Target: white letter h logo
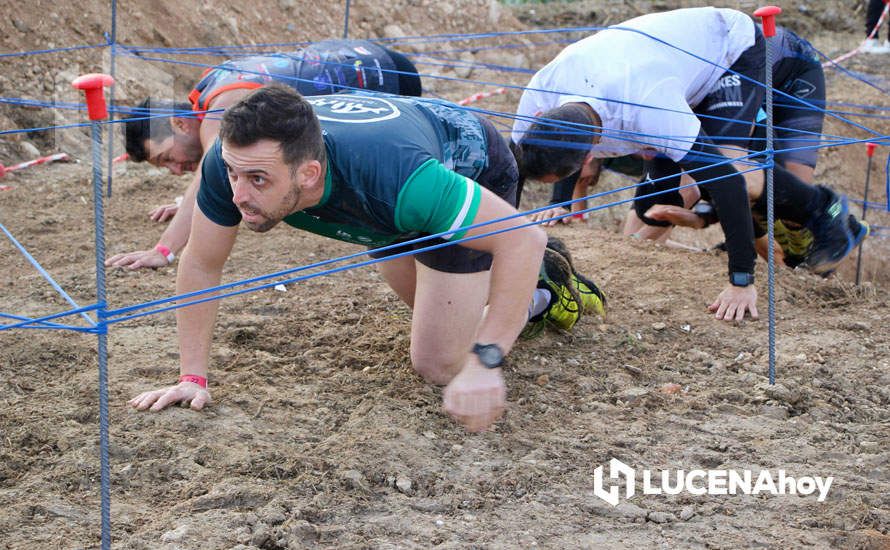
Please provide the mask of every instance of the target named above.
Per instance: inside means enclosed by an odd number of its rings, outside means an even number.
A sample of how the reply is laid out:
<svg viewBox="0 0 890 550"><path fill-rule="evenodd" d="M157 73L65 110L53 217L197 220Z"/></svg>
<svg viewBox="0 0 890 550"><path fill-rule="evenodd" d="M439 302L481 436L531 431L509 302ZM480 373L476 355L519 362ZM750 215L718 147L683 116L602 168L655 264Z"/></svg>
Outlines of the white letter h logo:
<svg viewBox="0 0 890 550"><path fill-rule="evenodd" d="M622 474L626 479L626 498L631 499L635 492L635 470L617 459L612 458L609 463L610 470L609 475L610 479L617 480ZM619 495L620 491L619 487L611 486L607 492L603 485L603 466L598 466L594 472L594 494L613 506L617 506L619 499Z"/></svg>

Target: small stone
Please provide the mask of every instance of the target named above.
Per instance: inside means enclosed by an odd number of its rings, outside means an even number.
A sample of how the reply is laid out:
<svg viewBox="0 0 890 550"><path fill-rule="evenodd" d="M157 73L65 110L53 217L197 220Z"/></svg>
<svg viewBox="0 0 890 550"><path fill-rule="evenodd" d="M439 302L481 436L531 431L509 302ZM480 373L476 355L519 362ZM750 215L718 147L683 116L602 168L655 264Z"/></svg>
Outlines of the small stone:
<svg viewBox="0 0 890 550"><path fill-rule="evenodd" d="M870 453L875 453L879 451L880 447L879 443L872 441L863 441L859 443L859 447L863 452Z"/></svg>
<svg viewBox="0 0 890 550"><path fill-rule="evenodd" d="M623 365L623 368L629 372L634 375L642 375L643 372L641 368L635 366L629 365Z"/></svg>
<svg viewBox="0 0 890 550"><path fill-rule="evenodd" d="M645 519L649 512L646 510L632 503L624 502L620 502L615 508L616 513L623 517L633 519Z"/></svg>
<svg viewBox="0 0 890 550"><path fill-rule="evenodd" d="M404 494L408 495L412 494L413 490L413 484L411 479L407 477L399 475L397 478L395 483L398 490Z"/></svg>
<svg viewBox="0 0 890 550"><path fill-rule="evenodd" d="M652 328L657 331L661 331L666 329L667 325L663 322L656 322L652 324Z"/></svg>
<svg viewBox="0 0 890 550"><path fill-rule="evenodd" d="M27 24L27 23L20 19L14 18L16 19L12 19L13 26L18 30L23 33L29 33L31 29Z"/></svg>
<svg viewBox="0 0 890 550"><path fill-rule="evenodd" d="M437 439L437 437L435 433L431 431L425 431L424 433L423 431L423 436L431 440L433 440Z"/></svg>
<svg viewBox="0 0 890 550"><path fill-rule="evenodd" d="M360 489L364 490L368 488L366 480L363 474L356 470L346 470L341 474L343 479L347 485L354 489Z"/></svg>
<svg viewBox="0 0 890 550"><path fill-rule="evenodd" d="M384 37L389 38L398 38L406 36L404 32L399 26L394 24L384 26L383 33Z"/></svg>
<svg viewBox="0 0 890 550"><path fill-rule="evenodd" d="M675 383L667 383L662 386L659 390L660 393L668 395L679 394L682 390L682 385Z"/></svg>
<svg viewBox="0 0 890 550"><path fill-rule="evenodd" d="M166 532L161 535L161 541L167 543L175 543L181 541L188 535L190 530L188 525L182 525L174 529Z"/></svg>
<svg viewBox="0 0 890 550"><path fill-rule="evenodd" d="M792 390L781 384L774 384L772 385L766 385L763 389L765 395L769 398L779 402L791 404L792 405L799 401L801 396L798 391Z"/></svg>
<svg viewBox="0 0 890 550"><path fill-rule="evenodd" d="M680 513L680 519L683 521L687 521L695 515L695 512L692 506L684 507Z"/></svg>
<svg viewBox="0 0 890 550"><path fill-rule="evenodd" d="M673 522L677 519L673 514L666 512L649 512L647 518L650 521L654 523L661 524Z"/></svg>
<svg viewBox="0 0 890 550"><path fill-rule="evenodd" d="M783 420L787 419L788 415L788 411L785 407L772 405L764 405L760 407L758 413L759 415L779 420Z"/></svg>
<svg viewBox="0 0 890 550"><path fill-rule="evenodd" d="M546 386L549 381L549 375L547 374L542 374L536 378L536 384L540 385L541 386Z"/></svg>
<svg viewBox="0 0 890 550"><path fill-rule="evenodd" d="M451 446L451 450L455 452L459 452L463 450L463 446L459 444L454 444Z"/></svg>
<svg viewBox="0 0 890 550"><path fill-rule="evenodd" d="M618 399L626 403L633 403L639 400L650 392L645 388L637 387L633 387L625 390L618 395Z"/></svg>
<svg viewBox="0 0 890 550"><path fill-rule="evenodd" d="M40 152L38 148L32 143L28 141L20 141L19 145L23 152L23 154L31 158L31 159L36 158L40 156Z"/></svg>
<svg viewBox="0 0 890 550"><path fill-rule="evenodd" d="M435 521L435 525L441 527L442 525L443 527L445 523L443 520L439 519L438 519L436 520Z"/></svg>

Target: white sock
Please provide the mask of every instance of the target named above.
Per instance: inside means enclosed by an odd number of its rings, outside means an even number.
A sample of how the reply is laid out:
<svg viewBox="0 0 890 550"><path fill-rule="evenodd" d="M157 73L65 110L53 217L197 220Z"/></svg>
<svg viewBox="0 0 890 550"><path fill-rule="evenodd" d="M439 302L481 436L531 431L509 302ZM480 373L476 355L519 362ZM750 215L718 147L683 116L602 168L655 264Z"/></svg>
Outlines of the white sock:
<svg viewBox="0 0 890 550"><path fill-rule="evenodd" d="M529 311L528 315L529 319L533 318L546 310L550 303L551 295L551 290L538 288L534 291L532 302L529 307Z"/></svg>

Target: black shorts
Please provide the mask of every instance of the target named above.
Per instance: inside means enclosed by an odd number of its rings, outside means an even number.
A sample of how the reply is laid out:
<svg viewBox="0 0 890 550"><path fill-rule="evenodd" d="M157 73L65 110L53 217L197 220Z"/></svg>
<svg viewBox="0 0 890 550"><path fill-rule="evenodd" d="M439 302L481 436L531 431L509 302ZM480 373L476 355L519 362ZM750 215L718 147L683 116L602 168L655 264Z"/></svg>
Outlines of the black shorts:
<svg viewBox="0 0 890 550"><path fill-rule="evenodd" d="M648 225L663 227L671 226L669 222L661 221L648 218L645 214L651 207L657 204L667 204L684 207L684 201L678 189L681 179L681 169L675 162L665 156L660 155L650 160L645 160L643 164L643 174L640 184L636 187L635 198L632 206L639 218Z"/></svg>
<svg viewBox="0 0 890 550"><path fill-rule="evenodd" d="M491 122L486 118L478 116L486 133L488 160L486 168L477 179L477 183L503 199L512 206L516 206L519 175L515 159L506 142ZM475 250L457 244L429 251L417 253L415 257L417 261L434 270L451 273L474 273L490 269L492 258L491 254ZM369 254L374 258L381 258L408 251L424 248L447 241L437 238L376 253Z"/></svg>

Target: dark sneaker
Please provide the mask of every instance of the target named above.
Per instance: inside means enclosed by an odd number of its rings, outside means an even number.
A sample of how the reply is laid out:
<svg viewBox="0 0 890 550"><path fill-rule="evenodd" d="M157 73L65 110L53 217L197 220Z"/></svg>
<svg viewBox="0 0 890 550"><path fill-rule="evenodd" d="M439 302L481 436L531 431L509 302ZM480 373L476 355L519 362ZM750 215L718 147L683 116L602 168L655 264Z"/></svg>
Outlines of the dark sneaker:
<svg viewBox="0 0 890 550"><path fill-rule="evenodd" d="M579 296L583 313L595 313L605 318L606 298L604 294L593 281L582 275L575 270L571 254L564 242L560 239L556 237L548 235L548 239L547 248L559 253L566 259L572 272L572 282Z"/></svg>
<svg viewBox="0 0 890 550"><path fill-rule="evenodd" d="M858 220L854 215L850 214L848 217L848 225L853 238L853 247L860 245L866 237L870 235L870 225L866 222L862 220Z"/></svg>
<svg viewBox="0 0 890 550"><path fill-rule="evenodd" d="M833 269L845 258L854 247L854 238L850 230L848 218L849 214L846 197L838 195L824 187L820 186L825 192L831 193L831 200L821 211L816 213L806 227L812 232L814 241L802 265L814 273L823 273Z"/></svg>
<svg viewBox="0 0 890 550"><path fill-rule="evenodd" d="M569 262L559 253L551 249L546 249L540 271L539 280L537 287L549 290L551 294L550 303L545 311L529 320L522 333L523 338L538 335L547 323L561 330L571 330L581 315L580 299L573 283L573 276Z"/></svg>

